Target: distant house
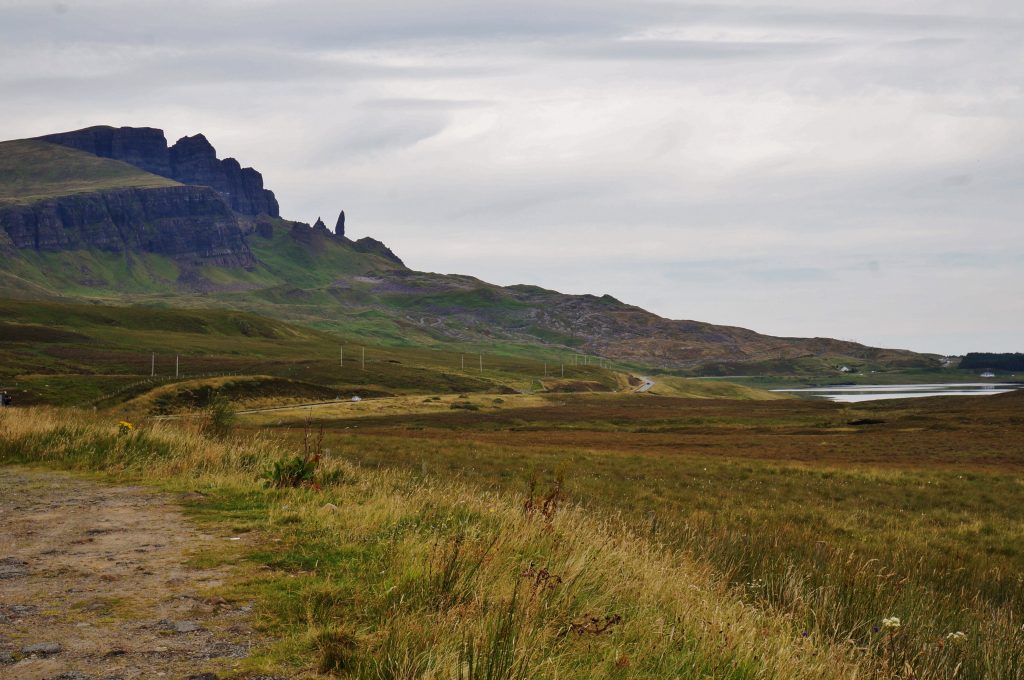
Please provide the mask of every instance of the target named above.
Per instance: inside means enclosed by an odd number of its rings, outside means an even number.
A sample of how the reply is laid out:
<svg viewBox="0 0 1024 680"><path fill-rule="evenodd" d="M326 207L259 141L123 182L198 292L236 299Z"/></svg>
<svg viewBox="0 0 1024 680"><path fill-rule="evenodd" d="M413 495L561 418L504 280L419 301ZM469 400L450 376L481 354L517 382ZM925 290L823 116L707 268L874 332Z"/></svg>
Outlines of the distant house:
<svg viewBox="0 0 1024 680"><path fill-rule="evenodd" d="M851 368L845 365L843 365L837 370L842 373L848 373L853 372Z"/></svg>
<svg viewBox="0 0 1024 680"><path fill-rule="evenodd" d="M985 371L980 374L980 377L987 378L991 378L995 377L995 376L994 372L990 371Z"/></svg>

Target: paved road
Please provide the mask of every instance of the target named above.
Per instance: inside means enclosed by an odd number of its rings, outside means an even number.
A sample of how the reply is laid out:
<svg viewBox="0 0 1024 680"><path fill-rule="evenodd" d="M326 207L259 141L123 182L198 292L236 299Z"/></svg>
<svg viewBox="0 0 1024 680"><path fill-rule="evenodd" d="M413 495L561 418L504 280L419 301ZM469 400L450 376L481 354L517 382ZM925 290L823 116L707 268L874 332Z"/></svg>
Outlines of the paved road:
<svg viewBox="0 0 1024 680"><path fill-rule="evenodd" d="M655 384L655 382L648 378L641 376L636 376L644 382L634 391L640 393L644 393L649 391Z"/></svg>

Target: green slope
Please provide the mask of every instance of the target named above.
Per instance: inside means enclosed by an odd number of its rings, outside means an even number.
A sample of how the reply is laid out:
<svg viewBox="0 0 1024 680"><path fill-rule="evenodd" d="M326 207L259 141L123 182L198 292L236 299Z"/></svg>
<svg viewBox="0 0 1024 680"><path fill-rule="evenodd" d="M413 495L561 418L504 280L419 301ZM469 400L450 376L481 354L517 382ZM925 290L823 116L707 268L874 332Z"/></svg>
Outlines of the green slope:
<svg viewBox="0 0 1024 680"><path fill-rule="evenodd" d="M175 181L146 172L127 163L95 156L91 154L62 146L35 140L0 141L0 203L24 204L65 195L135 187L140 188L152 188L178 185Z"/></svg>

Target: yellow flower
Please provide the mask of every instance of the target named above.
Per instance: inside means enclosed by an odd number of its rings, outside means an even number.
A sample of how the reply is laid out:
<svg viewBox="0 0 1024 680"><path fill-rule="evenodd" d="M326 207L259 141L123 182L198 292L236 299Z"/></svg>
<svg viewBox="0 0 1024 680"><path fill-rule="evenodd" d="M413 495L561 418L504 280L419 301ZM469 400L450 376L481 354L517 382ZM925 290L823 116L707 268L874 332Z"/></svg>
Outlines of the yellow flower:
<svg viewBox="0 0 1024 680"><path fill-rule="evenodd" d="M133 424L127 421L123 420L119 422L118 427L119 434L123 434L122 435L131 433L134 429Z"/></svg>

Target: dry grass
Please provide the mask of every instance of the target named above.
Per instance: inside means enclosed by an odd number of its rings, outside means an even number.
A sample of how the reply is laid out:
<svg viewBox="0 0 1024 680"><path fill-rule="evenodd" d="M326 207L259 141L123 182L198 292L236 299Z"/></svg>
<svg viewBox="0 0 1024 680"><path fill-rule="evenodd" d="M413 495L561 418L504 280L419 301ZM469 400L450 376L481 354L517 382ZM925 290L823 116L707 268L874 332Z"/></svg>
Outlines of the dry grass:
<svg viewBox="0 0 1024 680"><path fill-rule="evenodd" d="M991 397L844 405L793 400L773 402L716 402L649 397L575 396L542 408L494 413L425 414L362 420L357 430L341 431L350 421L328 422L327 446L366 466L400 467L425 476L452 476L484 490L523 491L531 475L552 480L561 471L570 497L601 513L612 513L647 534L715 565L751 605L792 617L810 636L859 648L880 677L955 678L1024 678L1024 631L1020 628L1024 594L1020 575L1024 569L1024 491L1019 478L1024 466L1024 392ZM894 635L875 630L887 616L900 616L904 625ZM947 634L964 631L967 639L946 642Z"/></svg>
<svg viewBox="0 0 1024 680"><path fill-rule="evenodd" d="M544 515L524 512L521 498L475 492L461 484L432 479L417 481L402 472L360 469L333 457L324 462L321 474L332 482L321 489L265 490L256 479L271 462L293 452L261 435L217 442L180 423L148 423L129 435L117 435L116 423L59 410L0 411L0 461L37 462L135 477L157 484L202 490L211 500L198 510L209 521L246 521L265 538L248 558L271 568L240 587L263 592L263 614L281 641L254 666L298 665L310 676L329 671L353 677L460 677L839 678L873 677L855 650L801 635L799 621L749 605L741 592L722 581L708 562L666 549L619 522L601 518L577 507L561 507Z"/></svg>

